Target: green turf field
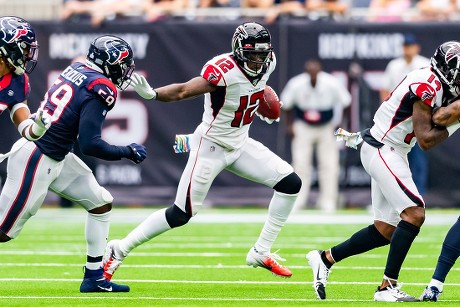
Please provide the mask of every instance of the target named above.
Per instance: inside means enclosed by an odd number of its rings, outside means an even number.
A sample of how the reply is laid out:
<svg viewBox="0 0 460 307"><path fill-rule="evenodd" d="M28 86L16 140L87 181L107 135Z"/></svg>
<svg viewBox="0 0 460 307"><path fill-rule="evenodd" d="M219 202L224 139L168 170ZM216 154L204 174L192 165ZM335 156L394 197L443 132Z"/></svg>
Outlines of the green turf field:
<svg viewBox="0 0 460 307"><path fill-rule="evenodd" d="M341 241L370 222L371 218L366 211L355 211L329 216L313 211L307 211L290 219L273 247L287 260L284 264L293 270L292 279L277 278L264 269L246 267L245 262L246 253L257 239L267 210L227 210L203 209L194 221L184 227L170 231L134 250L117 272L113 281L131 285L131 293L80 294L79 289L85 257L84 225L85 217L83 209L56 209L42 208L37 215L28 222L19 238L0 246L0 306L306 306L358 306L383 305L372 301L374 292L382 277L388 248L383 248L344 260L333 267L327 288L328 301L318 301L312 289L312 275L304 254L312 249L327 248ZM427 212L427 221L409 253L400 276L400 281L404 283L403 290L418 297L431 277L445 233L458 215L456 211L444 212ZM111 228L110 239L124 236L153 210L125 209L115 209ZM460 275L455 267L449 276L438 306L460 304Z"/></svg>

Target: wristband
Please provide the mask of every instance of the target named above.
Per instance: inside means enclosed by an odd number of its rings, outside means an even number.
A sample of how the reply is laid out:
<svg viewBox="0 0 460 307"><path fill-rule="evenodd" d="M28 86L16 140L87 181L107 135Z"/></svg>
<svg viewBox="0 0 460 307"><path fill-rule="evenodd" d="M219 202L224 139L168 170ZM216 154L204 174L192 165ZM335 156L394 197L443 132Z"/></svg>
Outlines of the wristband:
<svg viewBox="0 0 460 307"><path fill-rule="evenodd" d="M154 96L150 99L152 100L156 100L156 99L158 95L158 94L152 87L153 94Z"/></svg>
<svg viewBox="0 0 460 307"><path fill-rule="evenodd" d="M37 124L31 119L27 119L23 121L18 125L18 132L25 138L30 141L34 141L40 138L42 136L34 137L30 134L30 128ZM36 136L35 131L31 131L35 134Z"/></svg>
<svg viewBox="0 0 460 307"><path fill-rule="evenodd" d="M447 126L446 125L446 129L447 131L449 136L451 136L456 130L460 128L460 122L458 121L457 121L453 123Z"/></svg>

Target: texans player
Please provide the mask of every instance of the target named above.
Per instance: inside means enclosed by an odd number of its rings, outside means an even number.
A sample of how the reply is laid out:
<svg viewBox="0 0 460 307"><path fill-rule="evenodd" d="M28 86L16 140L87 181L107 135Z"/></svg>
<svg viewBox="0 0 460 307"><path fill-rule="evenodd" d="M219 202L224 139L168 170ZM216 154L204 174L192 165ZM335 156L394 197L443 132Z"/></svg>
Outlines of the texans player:
<svg viewBox="0 0 460 307"><path fill-rule="evenodd" d="M418 301L419 299L407 294L396 285L402 265L413 241L418 234L425 219L425 202L416 187L409 168L407 154L417 141L423 150L427 150L442 142L460 127L458 120L445 127L434 125L432 121L432 114L435 109L449 104L460 94L460 42L447 42L438 47L431 60L430 66L413 71L406 76L380 106L374 117L374 126L361 132L359 136L364 140L360 151L362 164L371 178L371 192L374 215L374 223L355 233L347 240L326 251L316 250L307 253L307 259L313 270L315 292L320 299L326 299L325 288L331 266L337 262L354 255L363 253L382 246L390 244L383 280L374 295L374 300L391 302L406 301ZM350 147L357 144L356 133L344 137Z"/></svg>
<svg viewBox="0 0 460 307"><path fill-rule="evenodd" d="M37 62L39 48L35 33L33 29L29 23L22 18L8 16L0 18L0 114L7 109L9 110L11 119L17 128L21 136L31 141L36 140L42 136L48 128L50 123L49 118L43 116L43 112L40 110L31 117L27 102L30 91L28 76L33 70ZM1 156L0 161L7 157Z"/></svg>
<svg viewBox="0 0 460 307"><path fill-rule="evenodd" d="M63 71L45 95L41 107L52 122L50 129L36 142L21 142L18 149L9 158L7 180L0 196L0 242L5 242L17 237L25 222L37 212L49 190L80 205L88 211L86 226L87 258L83 282L80 287L80 292L129 292L128 286L111 283L103 277L102 260L109 229L109 219L113 198L109 192L98 184L93 174L87 165L71 152L74 142L78 138L82 153L106 160L119 160L126 157L136 163L142 162L146 157L145 147L134 143L126 146L110 145L101 139L101 129L107 113L114 107L117 97L117 87L122 90L126 88L129 79L134 69L133 53L131 48L123 39L113 36L102 36L95 39L90 46L85 64L79 62L72 64Z"/></svg>
<svg viewBox="0 0 460 307"><path fill-rule="evenodd" d="M270 249L287 219L301 186L301 181L290 165L263 145L248 136L248 130L257 112L258 105L263 96L264 88L269 77L276 67L276 60L268 30L259 24L251 22L238 26L232 39L232 52L216 56L205 64L200 75L184 83L167 85L153 90L143 76L133 74L132 84L136 92L146 99L154 99L165 102L182 100L204 94L204 112L201 123L196 129L190 140L191 149L188 161L179 183L174 204L167 208L154 212L143 222L123 239L109 241L104 259L105 278L111 278L114 272L132 249L170 229L184 225L199 211L214 179L222 170L227 170L237 175L273 188L274 194L269 205L269 215L258 239L254 246L250 248L246 260L247 264L254 267L262 267L279 276L290 277L292 274L290 270L280 265L276 260L284 260Z"/></svg>

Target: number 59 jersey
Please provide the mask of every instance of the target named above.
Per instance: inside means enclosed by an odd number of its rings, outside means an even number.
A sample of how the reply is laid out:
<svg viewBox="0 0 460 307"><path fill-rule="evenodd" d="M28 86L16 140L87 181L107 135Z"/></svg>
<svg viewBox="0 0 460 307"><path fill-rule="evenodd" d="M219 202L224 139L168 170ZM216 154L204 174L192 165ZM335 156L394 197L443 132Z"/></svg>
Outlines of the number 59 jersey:
<svg viewBox="0 0 460 307"><path fill-rule="evenodd" d="M38 140L34 142L44 154L58 161L63 160L65 156L72 150L75 140L79 134L80 122L82 118L91 119L94 117L99 121L101 116L95 117L94 112L101 112L104 119L107 112L112 109L117 98L117 91L115 85L106 77L101 73L77 62L67 67L60 75L45 95L44 100L41 106L44 110L51 118L52 124L49 130ZM103 120L99 123L102 127Z"/></svg>
<svg viewBox="0 0 460 307"><path fill-rule="evenodd" d="M248 138L248 130L253 120L261 99L263 99L263 94L266 83L270 75L274 70L276 66L275 54L265 74L255 77L251 77L244 73L229 52L215 57L206 63L201 72L201 76L209 82L217 87L215 91L210 93L205 93L204 104L204 111L201 123L196 130L204 137L228 149L236 149L241 147Z"/></svg>
<svg viewBox="0 0 460 307"><path fill-rule="evenodd" d="M379 107L374 116L374 125L370 131L373 137L382 143L391 145L405 153L409 152L416 142L413 126L413 106L414 102L420 100L424 103L432 107L439 107L447 100L441 82L434 72L431 71L430 67L425 67L411 72L407 75Z"/></svg>

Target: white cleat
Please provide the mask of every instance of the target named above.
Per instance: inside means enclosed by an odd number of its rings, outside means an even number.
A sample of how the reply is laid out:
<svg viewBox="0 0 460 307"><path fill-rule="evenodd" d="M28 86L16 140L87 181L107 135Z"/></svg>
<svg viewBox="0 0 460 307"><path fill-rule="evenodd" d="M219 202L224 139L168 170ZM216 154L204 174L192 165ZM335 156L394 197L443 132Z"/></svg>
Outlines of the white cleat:
<svg viewBox="0 0 460 307"><path fill-rule="evenodd" d="M402 290L401 291L399 286L394 286L390 285L382 289L378 287L374 295L374 301L387 302L417 302L421 301L419 299L409 295L403 291Z"/></svg>
<svg viewBox="0 0 460 307"><path fill-rule="evenodd" d="M289 269L279 264L277 261L284 261L286 260L275 253L260 253L256 251L252 246L247 255L246 262L248 266L259 267L264 268L270 271L275 275L283 277L291 277L292 273Z"/></svg>
<svg viewBox="0 0 460 307"><path fill-rule="evenodd" d="M326 294L325 289L327 282L331 269L327 268L323 262L321 256L322 250L314 250L307 253L306 258L313 271L313 279L314 277L313 287L317 295L318 299L322 300L326 300Z"/></svg>
<svg viewBox="0 0 460 307"><path fill-rule="evenodd" d="M119 244L120 240L112 240L107 243L106 252L103 258L103 263L104 276L109 282L113 275L118 268L122 263L125 257L119 248Z"/></svg>

